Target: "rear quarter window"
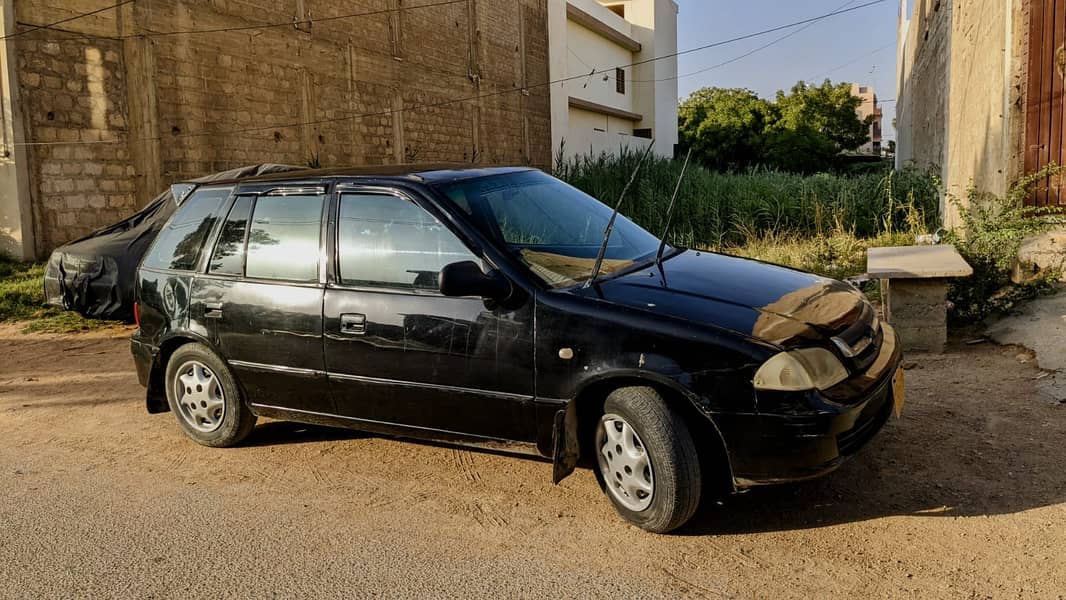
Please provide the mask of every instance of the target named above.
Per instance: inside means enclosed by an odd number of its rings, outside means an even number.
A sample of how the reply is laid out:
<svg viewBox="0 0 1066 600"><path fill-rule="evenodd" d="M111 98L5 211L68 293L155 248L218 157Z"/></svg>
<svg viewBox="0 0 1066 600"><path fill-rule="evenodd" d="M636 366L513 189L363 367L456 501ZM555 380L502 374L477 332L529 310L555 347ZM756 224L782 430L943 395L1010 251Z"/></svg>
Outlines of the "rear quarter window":
<svg viewBox="0 0 1066 600"><path fill-rule="evenodd" d="M184 271L192 271L196 269L202 252L202 247L216 224L221 207L232 191L232 187L216 188L198 189L179 207L165 227L161 230L143 263L143 267Z"/></svg>

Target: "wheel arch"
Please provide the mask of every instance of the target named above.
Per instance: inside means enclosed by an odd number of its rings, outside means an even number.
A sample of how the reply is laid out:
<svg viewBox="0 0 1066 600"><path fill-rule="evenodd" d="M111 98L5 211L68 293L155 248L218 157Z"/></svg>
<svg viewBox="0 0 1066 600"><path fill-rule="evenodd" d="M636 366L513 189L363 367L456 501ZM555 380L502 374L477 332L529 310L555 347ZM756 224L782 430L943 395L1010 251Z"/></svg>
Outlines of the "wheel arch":
<svg viewBox="0 0 1066 600"><path fill-rule="evenodd" d="M556 482L574 469L560 468L559 461L569 455L574 464L587 463L593 455L590 450L593 444L595 426L604 410L604 404L611 391L625 387L649 387L657 391L666 403L681 414L697 446L701 466L709 476L704 478L704 483L712 493L709 497L736 491L730 459L725 440L713 418L697 406L698 398L671 379L646 372L627 372L623 371L604 375L585 383L578 391L557 420L555 437ZM577 448L564 448L568 443L577 444ZM567 438L564 443L560 437Z"/></svg>
<svg viewBox="0 0 1066 600"><path fill-rule="evenodd" d="M148 412L153 414L166 412L170 410L166 396L165 377L167 366L171 357L180 347L192 343L200 343L214 350L213 346L202 336L186 332L182 332L169 337L161 341L149 374L146 396L146 407Z"/></svg>

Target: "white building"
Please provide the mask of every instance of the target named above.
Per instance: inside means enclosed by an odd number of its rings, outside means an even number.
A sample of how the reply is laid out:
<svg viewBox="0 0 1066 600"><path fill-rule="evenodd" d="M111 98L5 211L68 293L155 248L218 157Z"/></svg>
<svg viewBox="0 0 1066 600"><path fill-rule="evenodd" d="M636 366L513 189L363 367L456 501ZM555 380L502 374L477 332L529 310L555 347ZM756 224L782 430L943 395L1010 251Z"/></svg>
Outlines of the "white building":
<svg viewBox="0 0 1066 600"><path fill-rule="evenodd" d="M618 152L623 146L641 150L654 138L654 153L672 157L678 140L677 121L678 100L677 75L677 4L672 0L552 0L549 4L549 55L551 80L574 79L553 85L551 93L551 114L553 153L562 147L566 156Z"/></svg>

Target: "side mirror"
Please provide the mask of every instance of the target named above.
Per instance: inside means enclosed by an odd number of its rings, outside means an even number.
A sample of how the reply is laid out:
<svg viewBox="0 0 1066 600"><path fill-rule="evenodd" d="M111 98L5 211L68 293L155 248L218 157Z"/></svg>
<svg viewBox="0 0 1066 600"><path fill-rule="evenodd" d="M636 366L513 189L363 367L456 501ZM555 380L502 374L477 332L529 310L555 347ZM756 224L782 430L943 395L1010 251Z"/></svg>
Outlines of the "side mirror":
<svg viewBox="0 0 1066 600"><path fill-rule="evenodd" d="M475 296L496 300L503 300L510 296L512 290L510 281L501 274L495 271L488 274L484 273L479 265L472 261L464 261L446 265L440 272L438 282L440 291L443 295L452 297Z"/></svg>

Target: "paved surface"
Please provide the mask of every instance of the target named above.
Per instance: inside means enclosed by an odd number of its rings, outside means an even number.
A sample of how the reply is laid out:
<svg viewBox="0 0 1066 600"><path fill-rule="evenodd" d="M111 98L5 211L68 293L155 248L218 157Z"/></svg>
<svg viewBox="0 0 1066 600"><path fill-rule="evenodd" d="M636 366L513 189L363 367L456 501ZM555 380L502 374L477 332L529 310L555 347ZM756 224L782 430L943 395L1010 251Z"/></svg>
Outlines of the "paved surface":
<svg viewBox="0 0 1066 600"><path fill-rule="evenodd" d="M589 471L580 471L559 486L551 486L549 463L276 422L261 423L247 445L229 451L201 447L183 438L171 414L147 415L132 369L124 331L64 337L18 334L13 326L0 327L0 597L268 598L500 596L549 597L764 597L1056 598L1066 587L1066 470L1062 469L1066 408L1037 401L1035 365L1017 360L1020 350L989 345L951 347L945 356L910 356L908 403L902 421L892 421L872 444L832 476L802 485L765 489L709 506L677 535L655 536L628 526L613 514Z"/></svg>
<svg viewBox="0 0 1066 600"><path fill-rule="evenodd" d="M1031 300L1010 316L998 320L988 328L987 334L998 343L1018 345L1033 351L1037 365L1046 371L1046 376L1041 378L1038 387L1043 395L1053 402L1066 401L1066 289L1053 295Z"/></svg>

